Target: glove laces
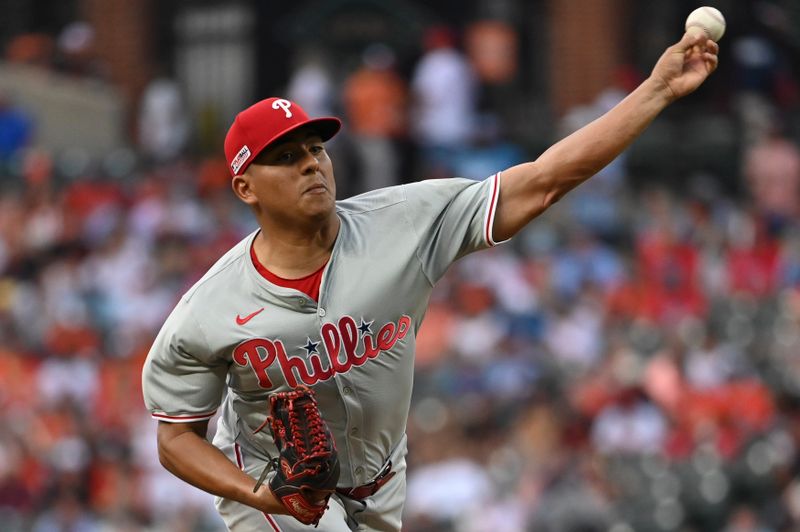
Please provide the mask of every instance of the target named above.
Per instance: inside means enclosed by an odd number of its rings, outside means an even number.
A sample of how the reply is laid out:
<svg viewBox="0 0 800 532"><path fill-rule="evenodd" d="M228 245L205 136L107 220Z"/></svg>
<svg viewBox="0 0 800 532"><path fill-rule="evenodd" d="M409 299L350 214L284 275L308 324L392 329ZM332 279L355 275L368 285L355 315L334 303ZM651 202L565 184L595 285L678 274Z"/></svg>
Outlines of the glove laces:
<svg viewBox="0 0 800 532"><path fill-rule="evenodd" d="M326 452L326 447L327 439L325 435L325 426L312 398L299 404L293 404L293 408L289 408L289 416L290 432L293 437L293 445L298 456L305 456L314 455L318 453ZM303 428L299 409L301 409L306 426ZM307 441L311 448L306 447ZM307 438L304 438L304 433Z"/></svg>
<svg viewBox="0 0 800 532"><path fill-rule="evenodd" d="M312 446L311 451L312 454L321 453L327 451L326 446L328 440L326 436L324 423L313 403L308 403L303 406L309 423L309 440Z"/></svg>

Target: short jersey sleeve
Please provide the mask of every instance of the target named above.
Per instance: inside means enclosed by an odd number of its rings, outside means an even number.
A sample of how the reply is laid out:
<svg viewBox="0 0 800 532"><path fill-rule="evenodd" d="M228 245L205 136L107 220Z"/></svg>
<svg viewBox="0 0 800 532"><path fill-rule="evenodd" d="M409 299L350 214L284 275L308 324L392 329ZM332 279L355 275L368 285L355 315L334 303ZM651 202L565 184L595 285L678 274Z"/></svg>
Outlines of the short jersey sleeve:
<svg viewBox="0 0 800 532"><path fill-rule="evenodd" d="M228 369L228 363L213 355L198 321L192 316L190 306L184 298L178 304L164 324L148 354L142 372L143 395L146 407L155 419L171 422L191 422L209 419L214 415L221 402Z"/></svg>
<svg viewBox="0 0 800 532"><path fill-rule="evenodd" d="M405 204L410 222L419 239L418 253L426 276L433 283L440 279L450 265L459 258L471 252L496 245L492 237L492 231L499 195L500 175L496 174L483 181L456 178L431 180L405 185Z"/></svg>

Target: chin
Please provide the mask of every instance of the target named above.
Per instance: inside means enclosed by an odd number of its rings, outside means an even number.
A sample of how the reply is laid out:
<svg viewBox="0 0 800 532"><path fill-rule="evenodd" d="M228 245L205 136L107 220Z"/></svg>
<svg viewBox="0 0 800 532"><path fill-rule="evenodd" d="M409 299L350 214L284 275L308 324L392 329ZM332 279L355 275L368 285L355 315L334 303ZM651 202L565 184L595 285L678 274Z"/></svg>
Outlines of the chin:
<svg viewBox="0 0 800 532"><path fill-rule="evenodd" d="M322 220L334 215L335 211L335 202L331 200L327 200L324 202L320 202L314 205L310 205L304 210L308 217L311 218Z"/></svg>

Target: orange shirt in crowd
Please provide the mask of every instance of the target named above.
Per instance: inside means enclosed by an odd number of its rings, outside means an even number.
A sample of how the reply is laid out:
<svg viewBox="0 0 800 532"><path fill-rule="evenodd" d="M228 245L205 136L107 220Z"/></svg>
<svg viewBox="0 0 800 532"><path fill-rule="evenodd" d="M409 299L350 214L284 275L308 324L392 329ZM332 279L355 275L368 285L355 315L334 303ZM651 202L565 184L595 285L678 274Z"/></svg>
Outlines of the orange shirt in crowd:
<svg viewBox="0 0 800 532"><path fill-rule="evenodd" d="M375 69L365 67L353 74L345 83L343 99L350 129L354 134L379 137L396 137L406 133L407 91L404 80L396 73L387 69Z"/></svg>

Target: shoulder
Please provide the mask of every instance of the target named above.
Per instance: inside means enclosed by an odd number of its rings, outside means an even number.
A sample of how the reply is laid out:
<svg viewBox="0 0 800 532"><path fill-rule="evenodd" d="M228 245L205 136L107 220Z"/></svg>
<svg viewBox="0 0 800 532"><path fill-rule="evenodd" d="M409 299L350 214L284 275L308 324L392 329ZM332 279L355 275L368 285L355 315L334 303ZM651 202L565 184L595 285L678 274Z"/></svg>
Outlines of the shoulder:
<svg viewBox="0 0 800 532"><path fill-rule="evenodd" d="M460 177L450 177L452 178L429 179L405 185L406 190L423 192L430 191L452 191L455 193L471 186L478 186L482 181Z"/></svg>
<svg viewBox="0 0 800 532"><path fill-rule="evenodd" d="M417 182L378 189L371 191L337 202L337 211L341 214L354 214L365 213L422 199L430 200L434 197L450 198L472 186L480 186L481 182L466 178L454 177L452 178L423 180Z"/></svg>
<svg viewBox="0 0 800 532"><path fill-rule="evenodd" d="M405 185L404 192L407 201L413 204L419 203L424 205L435 204L447 204L460 194L468 190L473 190L477 191L485 186L486 182L463 178L455 177L453 178L424 180L416 183Z"/></svg>
<svg viewBox="0 0 800 532"><path fill-rule="evenodd" d="M404 185L378 189L342 200L336 202L337 213L346 215L350 214L354 215L372 212L394 206L403 203L406 199Z"/></svg>

